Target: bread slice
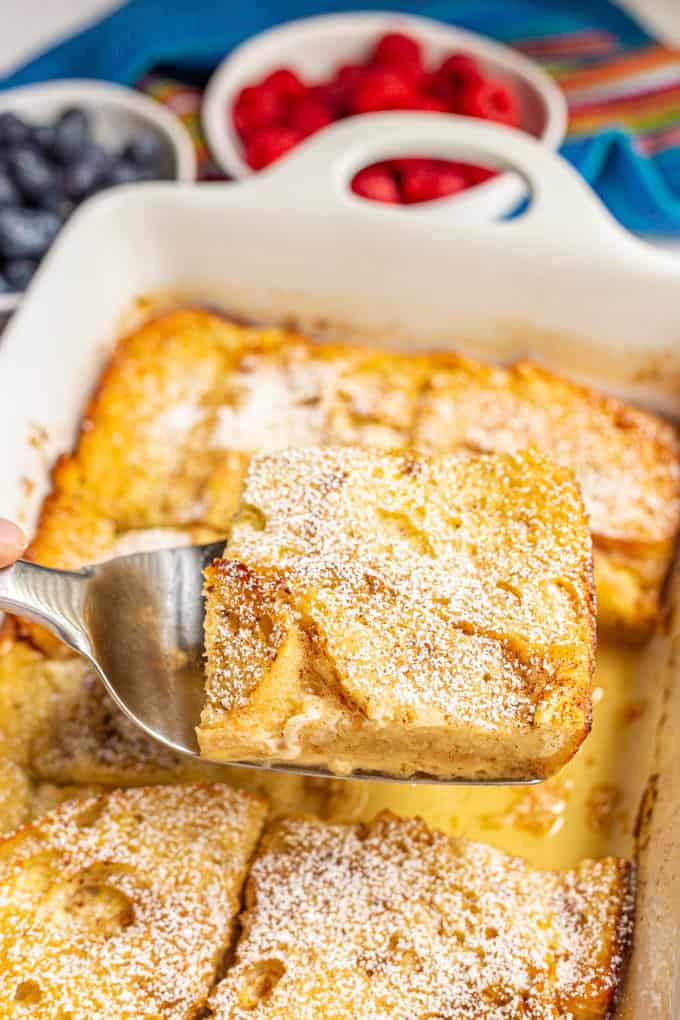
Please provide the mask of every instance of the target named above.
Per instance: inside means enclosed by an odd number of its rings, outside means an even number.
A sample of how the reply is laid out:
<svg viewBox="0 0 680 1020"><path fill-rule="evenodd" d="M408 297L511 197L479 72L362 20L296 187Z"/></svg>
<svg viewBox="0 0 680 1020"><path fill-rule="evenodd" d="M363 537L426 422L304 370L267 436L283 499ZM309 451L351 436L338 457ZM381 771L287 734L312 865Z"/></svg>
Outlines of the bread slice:
<svg viewBox="0 0 680 1020"><path fill-rule="evenodd" d="M197 735L204 756L225 761L274 759L304 765L326 765L337 772L385 771L401 777L420 773L445 778L544 778L571 758L589 730L594 631L590 536L578 488L569 470L553 466L535 453L468 458L382 453L351 447L316 447L253 458L224 558L206 570L206 702Z"/></svg>
<svg viewBox="0 0 680 1020"><path fill-rule="evenodd" d="M211 1020L324 1020L506 1020L596 1020L607 1016L616 999L631 938L633 915L633 877L630 863L612 858L583 861L576 869L562 873L538 871L496 849L431 832L419 819L402 820L385 812L367 826L331 826L312 819L282 819L263 838L246 886L246 909L234 962L210 999Z"/></svg>
<svg viewBox="0 0 680 1020"><path fill-rule="evenodd" d="M425 388L412 439L416 445L440 454L463 449L474 451L517 451L533 444L555 461L573 468L581 485L593 536L599 620L602 627L617 628L631 637L644 636L657 616L660 592L672 554L680 517L680 448L675 430L656 417L572 383L533 363L521 362L504 369L455 356L440 356Z"/></svg>
<svg viewBox="0 0 680 1020"><path fill-rule="evenodd" d="M0 1016L34 1020L191 1020L205 1003L225 949L229 946L242 883L264 819L264 801L219 785L142 788L65 804L0 843Z"/></svg>

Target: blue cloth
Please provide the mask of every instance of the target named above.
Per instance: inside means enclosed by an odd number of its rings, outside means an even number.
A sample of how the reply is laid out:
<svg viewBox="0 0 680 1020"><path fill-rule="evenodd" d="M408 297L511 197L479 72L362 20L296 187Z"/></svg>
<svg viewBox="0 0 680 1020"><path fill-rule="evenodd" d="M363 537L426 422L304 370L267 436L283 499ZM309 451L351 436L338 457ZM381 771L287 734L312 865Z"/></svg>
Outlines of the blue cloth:
<svg viewBox="0 0 680 1020"><path fill-rule="evenodd" d="M231 48L258 31L294 18L340 10L385 9L433 17L493 36L502 42L590 30L603 30L618 38L622 51L648 45L653 41L629 16L606 0L423 0L419 2L392 0L386 4L352 0L258 0L248 3L231 0L132 0L103 20L36 57L0 83L5 87L64 77L90 77L131 84L159 63L183 66L189 71L206 70L216 65ZM623 225L638 232L680 237L680 149L668 149L650 158L637 153L627 132L612 130L564 143L563 153L580 170Z"/></svg>

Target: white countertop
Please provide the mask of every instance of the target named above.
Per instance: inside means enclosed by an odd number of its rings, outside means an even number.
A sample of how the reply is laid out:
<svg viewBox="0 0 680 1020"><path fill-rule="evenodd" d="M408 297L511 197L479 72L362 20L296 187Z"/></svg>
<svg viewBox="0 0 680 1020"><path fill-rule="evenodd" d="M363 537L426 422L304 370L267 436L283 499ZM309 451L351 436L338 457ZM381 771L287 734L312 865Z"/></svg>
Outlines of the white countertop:
<svg viewBox="0 0 680 1020"><path fill-rule="evenodd" d="M0 75L5 75L12 69L51 44L83 27L90 21L94 21L106 13L123 4L117 0L0 0L2 8L2 29L0 33Z"/></svg>

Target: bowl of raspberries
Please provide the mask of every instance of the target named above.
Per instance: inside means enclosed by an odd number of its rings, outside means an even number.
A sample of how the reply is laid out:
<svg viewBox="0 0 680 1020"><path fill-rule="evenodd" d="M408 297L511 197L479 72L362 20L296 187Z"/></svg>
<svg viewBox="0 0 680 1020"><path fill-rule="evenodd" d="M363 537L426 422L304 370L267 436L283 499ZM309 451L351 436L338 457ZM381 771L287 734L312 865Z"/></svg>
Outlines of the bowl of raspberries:
<svg viewBox="0 0 680 1020"><path fill-rule="evenodd" d="M273 165L306 140L340 120L372 113L404 110L482 118L527 132L554 149L560 145L566 131L566 105L560 89L540 67L519 53L483 37L427 18L384 13L351 13L313 17L289 23L257 35L233 51L216 70L205 92L202 114L205 135L216 161L227 175L240 179ZM413 205L454 196L473 187L478 190L479 215L489 217L509 211L524 193L523 182L515 174L495 172L492 168L453 160L435 159L424 153L415 157L390 159L360 169L351 182L353 192L363 198L388 204Z"/></svg>
<svg viewBox="0 0 680 1020"><path fill-rule="evenodd" d="M11 311L30 282L41 261L64 224L82 202L98 192L116 186L150 180L193 180L195 176L195 154L191 138L176 117L152 100L128 88L87 80L71 80L21 87L0 94L0 312Z"/></svg>

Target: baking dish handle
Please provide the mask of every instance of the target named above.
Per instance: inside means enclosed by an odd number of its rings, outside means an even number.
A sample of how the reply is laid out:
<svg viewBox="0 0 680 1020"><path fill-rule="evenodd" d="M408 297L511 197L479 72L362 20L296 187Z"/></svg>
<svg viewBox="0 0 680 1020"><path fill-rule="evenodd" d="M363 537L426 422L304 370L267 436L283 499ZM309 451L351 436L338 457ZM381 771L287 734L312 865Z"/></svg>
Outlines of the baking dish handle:
<svg viewBox="0 0 680 1020"><path fill-rule="evenodd" d="M511 230L517 239L520 234L531 244L571 242L583 248L612 251L612 243L656 261L680 278L680 260L674 254L650 247L620 226L582 177L564 158L524 132L481 120L450 115L404 112L351 117L327 128L287 155L284 160L248 181L280 200L287 190L293 190L299 200L302 185L305 202L323 204L327 210L329 201L368 215L408 217L440 227L444 220L450 228L475 226L475 232ZM449 198L412 206L386 206L357 197L350 190L351 177L362 167L381 160L412 155L461 160L516 172L525 180L530 194L529 208L513 220L485 220L485 189L499 183L496 179Z"/></svg>

